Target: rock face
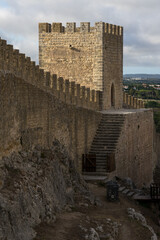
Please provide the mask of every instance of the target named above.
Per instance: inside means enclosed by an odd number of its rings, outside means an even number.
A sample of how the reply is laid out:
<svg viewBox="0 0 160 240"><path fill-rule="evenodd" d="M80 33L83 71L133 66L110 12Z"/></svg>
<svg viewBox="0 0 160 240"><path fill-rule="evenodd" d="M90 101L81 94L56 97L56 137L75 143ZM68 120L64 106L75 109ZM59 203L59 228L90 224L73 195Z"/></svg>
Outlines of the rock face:
<svg viewBox="0 0 160 240"><path fill-rule="evenodd" d="M81 198L84 195L90 198L90 194L88 190L87 186L75 169L74 164L69 158L65 148L57 141L55 141L52 148L48 150L37 146L33 151L14 153L9 157L3 157L0 172L0 239L25 240L33 239L35 235L34 226L42 222L54 222L56 219L56 213L64 209L69 205L74 205L75 200L80 194Z"/></svg>
<svg viewBox="0 0 160 240"><path fill-rule="evenodd" d="M152 236L151 235L151 240L158 240L157 236L154 231L152 227L149 225L148 225L146 220L144 216L140 213L135 211L135 209L131 208L129 208L127 209L129 217L133 218L131 219L136 219L139 223L140 221L140 224L146 228L151 232Z"/></svg>

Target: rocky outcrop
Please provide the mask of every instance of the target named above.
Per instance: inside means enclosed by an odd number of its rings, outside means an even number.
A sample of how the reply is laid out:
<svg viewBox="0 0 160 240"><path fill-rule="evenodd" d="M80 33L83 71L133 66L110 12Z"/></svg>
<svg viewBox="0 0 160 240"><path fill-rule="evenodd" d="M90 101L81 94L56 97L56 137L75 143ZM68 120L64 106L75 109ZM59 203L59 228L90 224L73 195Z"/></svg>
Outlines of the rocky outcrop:
<svg viewBox="0 0 160 240"><path fill-rule="evenodd" d="M64 147L57 141L54 141L52 149L44 149L39 146L37 146L33 151L14 153L9 157L3 157L0 169L0 239L17 240L29 240L34 238L36 233L33 228L38 224L42 222L54 222L56 219L56 213L70 206L74 205L76 199L80 196L81 198L84 196L90 199L90 195L87 186L75 169L73 161L70 160Z"/></svg>
<svg viewBox="0 0 160 240"><path fill-rule="evenodd" d="M132 208L128 208L127 210L129 217L136 220L143 226L148 229L151 234L152 234L151 239L152 240L158 240L157 236L154 231L152 227L151 226L147 224L146 218L140 213L135 211L136 210Z"/></svg>

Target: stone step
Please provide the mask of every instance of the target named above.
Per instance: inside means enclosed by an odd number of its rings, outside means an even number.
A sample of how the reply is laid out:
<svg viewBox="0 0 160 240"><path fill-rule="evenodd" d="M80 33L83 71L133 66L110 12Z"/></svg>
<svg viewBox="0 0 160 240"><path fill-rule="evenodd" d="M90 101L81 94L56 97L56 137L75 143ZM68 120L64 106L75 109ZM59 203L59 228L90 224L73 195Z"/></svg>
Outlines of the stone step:
<svg viewBox="0 0 160 240"><path fill-rule="evenodd" d="M122 119L115 119L103 118L100 123L115 123L115 124L119 123L123 124L124 122L124 120Z"/></svg>
<svg viewBox="0 0 160 240"><path fill-rule="evenodd" d="M96 162L97 166L100 167L106 167L107 165L106 166L106 161L102 162L98 163L100 162Z"/></svg>
<svg viewBox="0 0 160 240"><path fill-rule="evenodd" d="M121 120L115 121L109 121L103 120L105 121L102 120L99 125L99 126L102 125L115 125L113 124L118 125L122 125L124 121L119 121Z"/></svg>
<svg viewBox="0 0 160 240"><path fill-rule="evenodd" d="M94 139L94 140L97 139L112 139L110 140L114 139L113 140L120 136L120 132L116 133L118 132L114 133L107 133L109 134L102 133L100 134L96 133Z"/></svg>
<svg viewBox="0 0 160 240"><path fill-rule="evenodd" d="M95 147L91 147L90 151L92 151L96 153L97 152L103 152L107 153L108 150L115 150L116 149L115 145L114 147L107 147L106 149L98 147L93 148Z"/></svg>
<svg viewBox="0 0 160 240"><path fill-rule="evenodd" d="M92 154L96 154L96 158L97 166L103 167L106 166L106 162L107 154L111 154L115 152L118 141L125 118L125 116L121 114L103 114L102 117L101 121L99 125L92 143L89 153Z"/></svg>
<svg viewBox="0 0 160 240"><path fill-rule="evenodd" d="M97 158L98 157L106 157L109 153L108 154L106 150L106 152L102 151L98 150L100 151L95 152Z"/></svg>
<svg viewBox="0 0 160 240"><path fill-rule="evenodd" d="M100 165L106 166L106 161L96 161L97 166L102 166Z"/></svg>
<svg viewBox="0 0 160 240"><path fill-rule="evenodd" d="M102 168L106 169L107 165L106 163L101 164L97 163L96 162L97 166L96 164L96 169L101 168Z"/></svg>
<svg viewBox="0 0 160 240"><path fill-rule="evenodd" d="M104 121L111 122L115 122L119 121L123 122L126 120L124 118L118 117L111 117L113 118L106 117L102 117L102 121L101 119L102 123Z"/></svg>
<svg viewBox="0 0 160 240"><path fill-rule="evenodd" d="M99 160L100 158L102 156L97 154L106 154L107 155L115 153L115 151L113 150L109 150L105 152L103 152L99 151L101 152L96 151L98 152L93 151L91 152L90 150L89 154L96 154L96 156ZM103 159L102 157L101 159Z"/></svg>
<svg viewBox="0 0 160 240"><path fill-rule="evenodd" d="M107 161L107 157L103 158L104 157L98 157L100 158L96 158L96 162L98 163L105 162Z"/></svg>
<svg viewBox="0 0 160 240"><path fill-rule="evenodd" d="M95 154L100 153L108 154L107 153L107 151L115 151L116 149L116 147L111 147L113 148L109 147L111 148L108 147L107 149L99 148L91 148L90 150L91 152L95 152Z"/></svg>
<svg viewBox="0 0 160 240"><path fill-rule="evenodd" d="M94 137L93 142L98 141L98 142L109 141L113 142L118 141L117 137L116 136L110 137L112 136L107 136L103 137L99 136L100 137Z"/></svg>
<svg viewBox="0 0 160 240"><path fill-rule="evenodd" d="M96 132L97 133L98 132L99 133L103 132L107 133L111 133L120 132L121 129L116 128L112 128L108 127L109 128L104 129L106 128L98 128Z"/></svg>
<svg viewBox="0 0 160 240"><path fill-rule="evenodd" d="M109 140L100 140L102 141L98 140L96 142L96 140L92 142L92 145L103 145L104 146L113 144L117 144L118 141L116 140L111 140L107 139Z"/></svg>
<svg viewBox="0 0 160 240"><path fill-rule="evenodd" d="M101 160L107 159L107 155L105 153L105 157L104 155L98 155L97 153L96 158L96 159Z"/></svg>
<svg viewBox="0 0 160 240"><path fill-rule="evenodd" d="M101 124L97 127L100 128L122 128L123 125L121 123L120 125L116 124Z"/></svg>
<svg viewBox="0 0 160 240"><path fill-rule="evenodd" d="M105 171L106 172L102 171L103 172L98 171L100 172L82 172L82 175L97 176L97 175L100 176L106 176L109 174Z"/></svg>
<svg viewBox="0 0 160 240"><path fill-rule="evenodd" d="M110 142L103 144L105 143L94 143L92 144L92 148L97 148L95 147L105 149L109 147L114 147L118 144L114 143L108 143Z"/></svg>
<svg viewBox="0 0 160 240"><path fill-rule="evenodd" d="M101 149L96 151L95 150L95 149L91 150L90 149L90 154L96 154L96 155L100 153L107 154L111 154L115 152L115 149L110 149L102 151ZM98 155L97 158L99 157Z"/></svg>
<svg viewBox="0 0 160 240"><path fill-rule="evenodd" d="M92 147L93 145L96 146L106 146L113 145L117 145L118 142L117 141L115 142L116 141L112 142L108 141L102 142L104 141L101 142L97 141L96 143L96 141L92 143Z"/></svg>
<svg viewBox="0 0 160 240"><path fill-rule="evenodd" d="M113 138L114 140L115 136L117 139L120 135L120 132L116 132L112 133L114 132L109 132L107 133L103 131L101 133L97 132L96 133L94 139L99 138L107 138L107 137L112 139Z"/></svg>
<svg viewBox="0 0 160 240"><path fill-rule="evenodd" d="M96 137L92 140L95 141L102 141L100 142L107 141L112 141L113 142L118 141L119 135L116 135L112 136L114 135L110 135L107 137L104 136L100 137L102 136Z"/></svg>
<svg viewBox="0 0 160 240"><path fill-rule="evenodd" d="M105 148L112 146L113 148L113 146L117 146L117 143L111 143L107 142L109 143L94 143L93 142L92 147L96 147Z"/></svg>
<svg viewBox="0 0 160 240"><path fill-rule="evenodd" d="M126 119L118 116L114 117L102 116L102 120L106 119L111 121L114 120L118 120L116 119L120 120L124 120L123 121Z"/></svg>
<svg viewBox="0 0 160 240"><path fill-rule="evenodd" d="M108 113L103 113L102 117L125 117L123 114L119 113L110 113L112 114Z"/></svg>
<svg viewBox="0 0 160 240"><path fill-rule="evenodd" d="M113 141L111 142L108 140L104 142L105 141L101 141L101 142L97 140L97 141L92 142L92 145L102 146L113 145L117 145L118 141Z"/></svg>
<svg viewBox="0 0 160 240"><path fill-rule="evenodd" d="M106 159L98 159L100 160L96 159L96 163L99 164L106 164L107 163Z"/></svg>
<svg viewBox="0 0 160 240"><path fill-rule="evenodd" d="M107 166L105 165L97 165L96 167L96 171L99 169L104 169L106 171Z"/></svg>
<svg viewBox="0 0 160 240"><path fill-rule="evenodd" d="M106 159L103 159L99 161L96 161L96 164L100 166L101 165L105 165L105 167L107 162ZM97 160L97 159L96 158L96 160Z"/></svg>
<svg viewBox="0 0 160 240"><path fill-rule="evenodd" d="M120 113L113 113L115 112L111 113L106 113L108 112L102 114L103 118L105 116L114 117L112 116L120 117L118 116L122 117L125 117L124 114Z"/></svg>
<svg viewBox="0 0 160 240"><path fill-rule="evenodd" d="M96 173L96 176L95 174L93 175L82 174L83 177L86 182L102 182L103 183L107 181L108 177L107 173L106 176L104 172L102 175Z"/></svg>
<svg viewBox="0 0 160 240"><path fill-rule="evenodd" d="M93 143L92 146L95 147L105 148L106 147L111 147L117 145L116 143L111 143L107 142L109 143L103 144L104 143L98 144Z"/></svg>
<svg viewBox="0 0 160 240"><path fill-rule="evenodd" d="M99 153L95 153L96 155L96 157L97 159L102 158L102 159L107 157L107 153L102 153L104 152L101 153L100 151Z"/></svg>
<svg viewBox="0 0 160 240"><path fill-rule="evenodd" d="M115 143L117 140L118 142L118 140L117 136L111 137L113 136L103 137L99 137L101 136L97 137L94 137L92 144L93 143L95 142L100 143L104 143L109 141L109 143Z"/></svg>
<svg viewBox="0 0 160 240"><path fill-rule="evenodd" d="M124 123L124 120L126 119L118 118L110 118L112 119L108 118L103 118L102 117L101 122L105 122L109 123L107 122L112 123L113 122L118 123L116 122L120 123Z"/></svg>
<svg viewBox="0 0 160 240"><path fill-rule="evenodd" d="M105 142L109 141L113 141L112 142L118 141L119 135L113 135L115 136L111 135L107 135L109 136L107 137L103 135L101 137L100 134L98 138L97 135L96 135L93 140L95 142L96 141L100 142L107 141Z"/></svg>
<svg viewBox="0 0 160 240"><path fill-rule="evenodd" d="M100 170L105 171L106 171L107 167L108 166L99 166L99 164L96 168L96 171L102 171Z"/></svg>
<svg viewBox="0 0 160 240"><path fill-rule="evenodd" d="M102 120L99 125L104 125L102 124L106 125L104 124L109 125L114 125L112 124L119 125L123 125L124 121L118 120L117 121L111 120L113 121L106 120Z"/></svg>
<svg viewBox="0 0 160 240"><path fill-rule="evenodd" d="M111 123L111 124L104 122L105 123L100 123L98 127L122 127L124 125L122 124L118 124L120 123L115 124Z"/></svg>
<svg viewBox="0 0 160 240"><path fill-rule="evenodd" d="M100 131L107 132L113 132L111 131L116 132L121 130L121 128L117 128L113 127L113 128L108 126L106 127L102 127L98 128L96 132L102 132Z"/></svg>
<svg viewBox="0 0 160 240"><path fill-rule="evenodd" d="M99 173L100 172L101 173L105 173L106 172L106 168L96 168L96 172Z"/></svg>
<svg viewBox="0 0 160 240"><path fill-rule="evenodd" d="M107 161L107 157L104 158L100 157L101 158L96 158L96 162L98 163L105 162Z"/></svg>
<svg viewBox="0 0 160 240"><path fill-rule="evenodd" d="M106 164L107 162L107 160L105 159L98 159L100 160L96 159L96 164L100 165L101 164Z"/></svg>
<svg viewBox="0 0 160 240"><path fill-rule="evenodd" d="M113 131L108 132L110 131L106 132L102 131L98 132L98 129L95 134L94 140L96 138L109 138L113 137L113 139L118 136L119 136L121 131L117 131L113 132Z"/></svg>
<svg viewBox="0 0 160 240"><path fill-rule="evenodd" d="M106 152L107 153L101 152L96 152L98 153L94 152L95 153L97 157L106 156L109 154L113 154L112 153Z"/></svg>
<svg viewBox="0 0 160 240"><path fill-rule="evenodd" d="M96 140L98 141L94 140L92 143L92 145L99 145L103 146L116 144L117 143L116 140L112 140L110 141L109 139L104 141L102 140L100 141Z"/></svg>
<svg viewBox="0 0 160 240"><path fill-rule="evenodd" d="M120 116L111 116L113 117L109 116L102 116L102 121L105 120L111 120L109 121L116 120L124 120L126 119Z"/></svg>
<svg viewBox="0 0 160 240"><path fill-rule="evenodd" d="M104 132L105 130L106 133L111 132L116 132L121 130L121 128L115 128L107 127L109 128L104 129L106 128L98 128L96 132L102 132L103 131Z"/></svg>
<svg viewBox="0 0 160 240"><path fill-rule="evenodd" d="M108 127L104 127L98 128L96 132L102 132L102 131L107 133L110 132L116 132L119 131L117 132L121 131L121 128L117 128L113 127L114 128L110 127L106 126Z"/></svg>
<svg viewBox="0 0 160 240"><path fill-rule="evenodd" d="M98 169L106 169L107 166L105 165L97 165L96 167L96 171Z"/></svg>

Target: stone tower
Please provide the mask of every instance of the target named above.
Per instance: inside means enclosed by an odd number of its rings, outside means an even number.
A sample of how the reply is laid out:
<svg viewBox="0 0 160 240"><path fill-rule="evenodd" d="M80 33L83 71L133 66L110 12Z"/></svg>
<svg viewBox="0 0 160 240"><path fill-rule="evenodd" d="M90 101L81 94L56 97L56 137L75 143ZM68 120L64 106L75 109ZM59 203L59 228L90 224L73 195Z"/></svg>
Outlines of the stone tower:
<svg viewBox="0 0 160 240"><path fill-rule="evenodd" d="M117 109L122 108L123 95L122 90L123 68L123 29L122 27L102 22L97 22L94 27L90 27L90 22L81 22L80 27L76 27L76 23L67 23L65 28L61 23L52 23L52 25L48 23L39 23L39 64L41 68L65 79L68 79L88 88L102 91L102 110L114 108Z"/></svg>

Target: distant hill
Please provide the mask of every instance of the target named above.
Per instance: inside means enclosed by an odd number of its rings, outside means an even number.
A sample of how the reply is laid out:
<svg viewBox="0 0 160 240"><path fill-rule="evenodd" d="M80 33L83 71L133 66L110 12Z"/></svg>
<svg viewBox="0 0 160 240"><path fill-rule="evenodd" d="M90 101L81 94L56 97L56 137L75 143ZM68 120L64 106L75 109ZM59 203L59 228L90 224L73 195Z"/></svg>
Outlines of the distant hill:
<svg viewBox="0 0 160 240"><path fill-rule="evenodd" d="M149 79L160 79L160 74L124 74L123 77L126 78L134 78Z"/></svg>

